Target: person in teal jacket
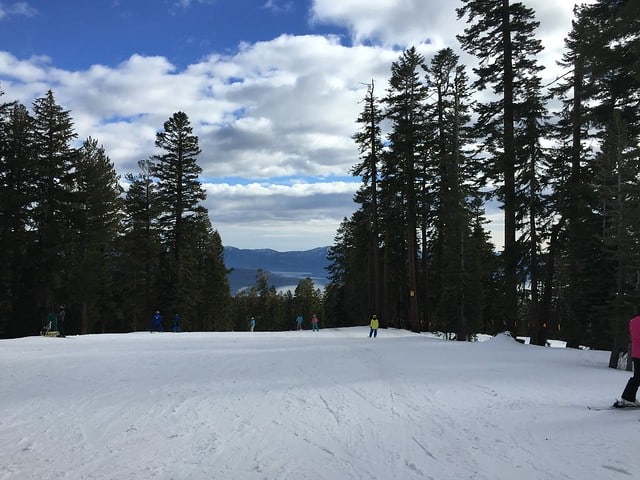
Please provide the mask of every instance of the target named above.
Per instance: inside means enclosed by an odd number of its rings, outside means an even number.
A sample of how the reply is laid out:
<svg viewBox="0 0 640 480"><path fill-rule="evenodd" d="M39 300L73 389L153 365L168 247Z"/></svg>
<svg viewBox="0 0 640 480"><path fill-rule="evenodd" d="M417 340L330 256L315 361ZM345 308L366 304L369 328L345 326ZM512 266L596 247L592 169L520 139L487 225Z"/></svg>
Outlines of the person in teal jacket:
<svg viewBox="0 0 640 480"><path fill-rule="evenodd" d="M50 312L47 316L45 324L42 329L41 331L41 335L46 335L51 331L58 331L57 328L57 317L55 313L54 312Z"/></svg>

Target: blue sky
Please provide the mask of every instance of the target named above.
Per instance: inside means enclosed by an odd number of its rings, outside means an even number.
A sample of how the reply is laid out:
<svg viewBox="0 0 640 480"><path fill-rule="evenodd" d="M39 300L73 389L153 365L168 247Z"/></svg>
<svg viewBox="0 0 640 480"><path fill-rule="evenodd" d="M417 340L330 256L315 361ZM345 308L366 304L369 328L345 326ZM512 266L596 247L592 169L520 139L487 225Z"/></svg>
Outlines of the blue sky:
<svg viewBox="0 0 640 480"><path fill-rule="evenodd" d="M309 21L310 2L306 0L207 0L159 0L152 2L145 0L64 0L48 1L0 2L5 12L4 27L0 32L0 45L19 57L26 58L44 53L51 57L57 67L72 70L87 68L96 62L114 66L134 52L144 56L164 56L178 68L184 68L214 52L233 52L241 42L269 41L284 32L294 35L335 33L336 29L317 22L313 24Z"/></svg>
<svg viewBox="0 0 640 480"><path fill-rule="evenodd" d="M455 37L465 26L454 17L459 1L421 0L93 0L24 1L0 0L0 89L5 92L2 101L17 100L29 106L51 88L59 104L71 111L80 140L91 136L101 142L121 175L137 171L137 161L155 154L155 134L176 110L188 114L203 151L199 159L208 196L205 204L224 244L241 248L271 248L282 251L307 249L332 244L338 224L357 207L351 200L359 182L348 174L358 155L352 139L365 90L364 83L375 79L379 96L383 96L391 63L409 46L415 46L428 59L444 46L460 51ZM555 62L561 58L563 39L569 30L574 1L529 0L541 24L538 34L546 48L541 60L548 68L545 75L552 80L557 73ZM497 245L501 242L501 212L490 213Z"/></svg>

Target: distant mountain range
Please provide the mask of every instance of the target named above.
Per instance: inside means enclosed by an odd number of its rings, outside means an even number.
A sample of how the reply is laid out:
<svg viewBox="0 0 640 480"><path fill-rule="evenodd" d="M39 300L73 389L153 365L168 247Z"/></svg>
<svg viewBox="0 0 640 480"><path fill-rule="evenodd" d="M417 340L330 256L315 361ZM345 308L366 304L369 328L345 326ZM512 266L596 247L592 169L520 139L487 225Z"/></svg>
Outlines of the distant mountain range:
<svg viewBox="0 0 640 480"><path fill-rule="evenodd" d="M321 247L304 251L279 252L271 249L241 249L233 247L224 247L224 259L226 267L233 270L229 276L229 280L232 293L235 294L246 287L255 285L257 272L260 268L267 273L269 280L269 285L281 290L289 289L293 292L300 280L308 277L312 279L317 288L321 288L328 283L326 267L330 264L327 255L330 247Z"/></svg>

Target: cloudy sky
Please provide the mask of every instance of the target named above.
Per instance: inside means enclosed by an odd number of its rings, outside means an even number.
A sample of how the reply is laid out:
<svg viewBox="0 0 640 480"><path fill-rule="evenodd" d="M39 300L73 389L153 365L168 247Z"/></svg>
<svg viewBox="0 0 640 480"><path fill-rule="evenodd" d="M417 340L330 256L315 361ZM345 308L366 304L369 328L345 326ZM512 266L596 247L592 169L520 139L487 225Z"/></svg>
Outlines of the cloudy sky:
<svg viewBox="0 0 640 480"><path fill-rule="evenodd" d="M243 248L270 248L281 251L300 250L333 244L337 226L357 208L351 199L359 184L349 173L358 156L352 139L367 81L375 80L379 97L385 93L390 66L407 46L414 46L429 59L440 48L460 49L455 35L464 29L464 22L456 20L455 10L462 2L435 0L87 0L0 1L0 89L5 92L2 101L17 100L28 106L52 88L57 102L71 112L80 140L90 136L102 143L120 175L137 172L137 161L159 152L154 148L155 134L175 111L186 112L203 149L199 161L208 195L205 205L225 245ZM546 48L541 60L551 81L558 73L555 63L561 57L563 40L570 28L574 0L527 0L541 24L538 34ZM501 213L495 212L493 227L497 244L501 242Z"/></svg>

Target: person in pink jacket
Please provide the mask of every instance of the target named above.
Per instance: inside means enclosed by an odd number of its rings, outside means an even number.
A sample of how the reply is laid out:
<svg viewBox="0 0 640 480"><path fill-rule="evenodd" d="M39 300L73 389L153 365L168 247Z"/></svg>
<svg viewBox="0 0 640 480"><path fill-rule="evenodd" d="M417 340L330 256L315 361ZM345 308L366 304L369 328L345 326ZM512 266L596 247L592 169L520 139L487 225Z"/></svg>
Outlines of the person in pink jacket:
<svg viewBox="0 0 640 480"><path fill-rule="evenodd" d="M629 321L629 328L632 344L631 349L631 353L633 364L633 377L631 377L627 383L620 400L621 406L627 406L631 405L636 406L640 406L640 402L636 402L636 396L638 389L640 386L640 308L637 309L636 316Z"/></svg>

